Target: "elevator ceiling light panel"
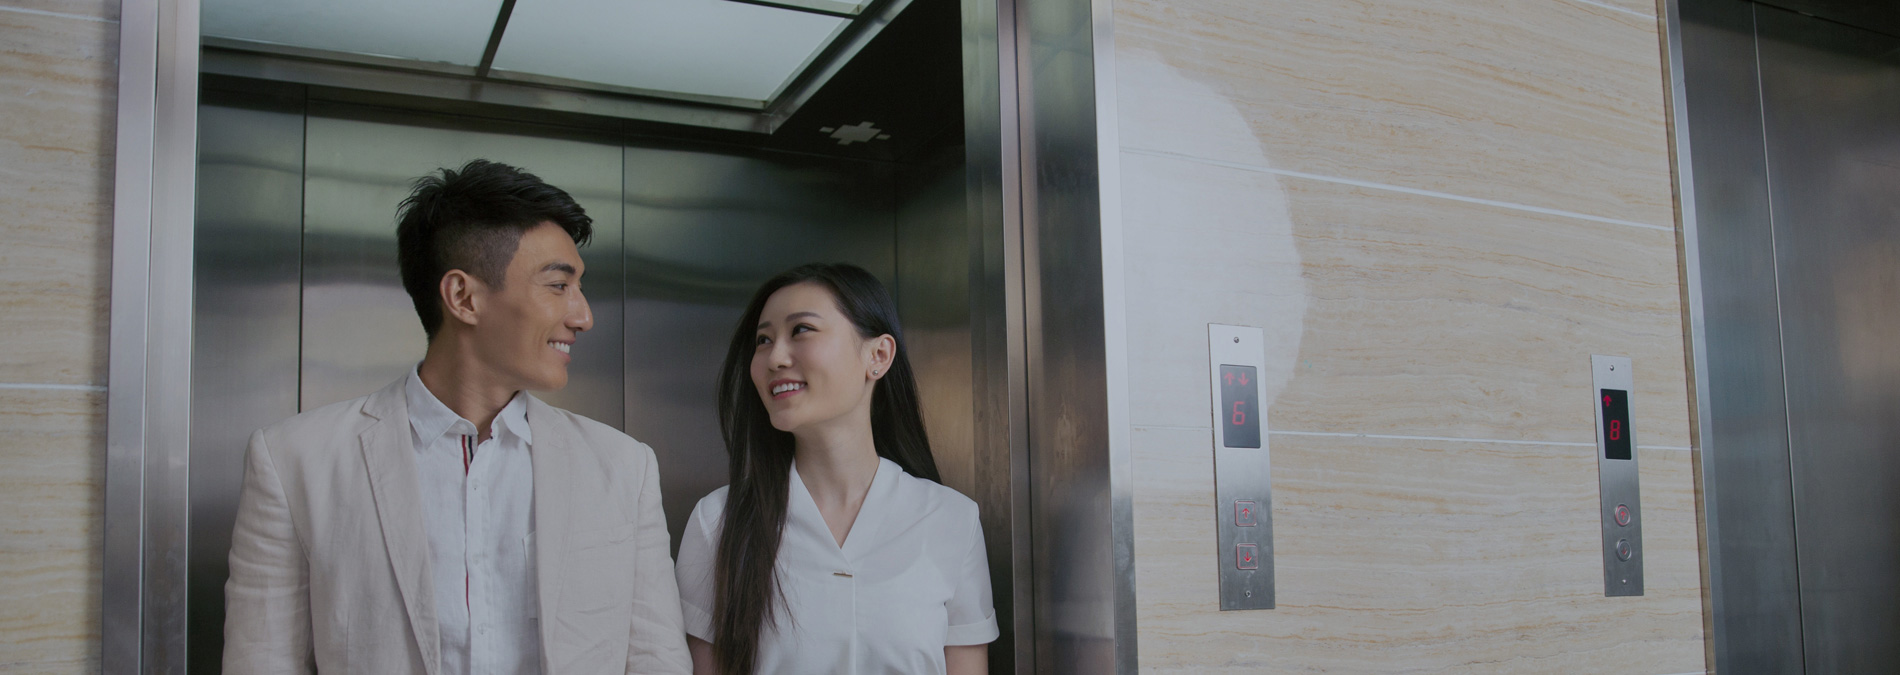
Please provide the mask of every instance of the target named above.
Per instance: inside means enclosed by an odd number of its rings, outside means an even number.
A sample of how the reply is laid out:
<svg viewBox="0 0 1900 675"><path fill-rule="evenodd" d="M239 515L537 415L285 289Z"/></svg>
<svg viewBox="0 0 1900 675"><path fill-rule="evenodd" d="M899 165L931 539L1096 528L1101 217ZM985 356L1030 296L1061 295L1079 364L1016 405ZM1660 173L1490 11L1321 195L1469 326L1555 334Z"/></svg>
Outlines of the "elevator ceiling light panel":
<svg viewBox="0 0 1900 675"><path fill-rule="evenodd" d="M318 2L243 0L202 0L201 29L204 36L256 43L263 51L275 46L304 50L386 57L422 62L475 66L481 59L503 0L325 0Z"/></svg>
<svg viewBox="0 0 1900 675"><path fill-rule="evenodd" d="M757 107L772 99L851 22L845 18L726 0L531 0L517 3L493 62L495 77L547 77L584 87L594 85L657 95L680 94Z"/></svg>
<svg viewBox="0 0 1900 675"><path fill-rule="evenodd" d="M783 120L911 2L907 0L321 0L314 2L267 0L202 0L202 29L208 56L234 70L208 72L439 97L482 96L467 81L507 83L494 94L512 101L583 100L597 109L644 110L686 102L699 112L716 105L727 114L755 114L762 120Z"/></svg>

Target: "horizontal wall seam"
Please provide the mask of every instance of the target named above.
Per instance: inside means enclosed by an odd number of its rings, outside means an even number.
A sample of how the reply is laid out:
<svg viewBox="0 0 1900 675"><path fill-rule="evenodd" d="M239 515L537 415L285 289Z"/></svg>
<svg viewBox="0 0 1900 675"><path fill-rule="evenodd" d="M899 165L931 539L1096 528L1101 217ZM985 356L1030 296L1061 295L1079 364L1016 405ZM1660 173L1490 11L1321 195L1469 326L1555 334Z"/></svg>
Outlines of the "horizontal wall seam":
<svg viewBox="0 0 1900 675"><path fill-rule="evenodd" d="M1637 10L1615 6L1594 0L1572 0L1579 3L1619 12L1653 20L1657 18L1654 14L1642 12Z"/></svg>
<svg viewBox="0 0 1900 675"><path fill-rule="evenodd" d="M0 12L8 12L33 15L72 19L111 24L118 24L117 20L107 18L34 9L0 6Z"/></svg>
<svg viewBox="0 0 1900 675"><path fill-rule="evenodd" d="M103 392L107 390L106 386L98 385L64 384L48 383L0 383L0 390L57 390Z"/></svg>
<svg viewBox="0 0 1900 675"><path fill-rule="evenodd" d="M1472 442L1515 445L1580 447L1596 447L1596 442L1575 442L1449 437L1417 435L1372 434L1345 432L1319 432L1276 430L1268 430L1271 435L1358 438L1366 438L1392 440L1417 440L1459 442Z"/></svg>
<svg viewBox="0 0 1900 675"><path fill-rule="evenodd" d="M1403 435L1339 432L1320 432L1267 429L1268 435L1358 438L1393 440L1418 440L1485 443L1517 445L1579 447L1596 447L1596 442L1543 441L1412 435ZM1212 432L1212 427L1167 425L1131 425L1136 430L1164 430ZM1690 451L1690 447L1639 444L1639 449L1670 451Z"/></svg>
<svg viewBox="0 0 1900 675"><path fill-rule="evenodd" d="M1279 169L1258 165L1212 159L1165 151L1123 146L1122 151L1127 153L1173 159L1242 170L1395 192L1569 218L1674 233L1675 229L1671 227L1591 215L1582 213L1407 187L1333 176Z"/></svg>

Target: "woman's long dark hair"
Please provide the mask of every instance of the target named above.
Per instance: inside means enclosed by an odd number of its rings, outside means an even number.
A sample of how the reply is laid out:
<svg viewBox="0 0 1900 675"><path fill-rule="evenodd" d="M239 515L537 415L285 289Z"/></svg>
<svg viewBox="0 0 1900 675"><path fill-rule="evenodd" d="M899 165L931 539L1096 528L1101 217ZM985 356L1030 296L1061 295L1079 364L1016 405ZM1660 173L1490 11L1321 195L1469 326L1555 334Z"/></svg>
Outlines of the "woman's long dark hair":
<svg viewBox="0 0 1900 675"><path fill-rule="evenodd" d="M729 455L729 489L723 517L723 533L715 556L714 649L721 675L749 675L755 668L762 629L773 622L773 608L782 597L774 571L788 509L790 471L794 456L794 436L773 427L750 373L763 306L775 291L800 283L816 283L828 289L843 313L865 340L887 334L896 341L896 353L887 373L875 383L870 417L876 452L918 478L940 481L922 420L915 379L893 299L884 285L864 269L848 264L807 264L774 276L757 290L737 326L719 377L718 403L722 432Z"/></svg>

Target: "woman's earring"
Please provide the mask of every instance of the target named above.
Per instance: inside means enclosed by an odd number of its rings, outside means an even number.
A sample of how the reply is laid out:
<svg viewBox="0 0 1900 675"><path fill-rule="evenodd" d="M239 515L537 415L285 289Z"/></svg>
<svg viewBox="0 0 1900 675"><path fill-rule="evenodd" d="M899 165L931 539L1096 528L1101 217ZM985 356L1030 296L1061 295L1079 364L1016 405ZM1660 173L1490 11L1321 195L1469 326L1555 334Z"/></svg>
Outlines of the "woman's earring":
<svg viewBox="0 0 1900 675"><path fill-rule="evenodd" d="M881 374L881 370L874 370L872 375L876 376Z"/></svg>

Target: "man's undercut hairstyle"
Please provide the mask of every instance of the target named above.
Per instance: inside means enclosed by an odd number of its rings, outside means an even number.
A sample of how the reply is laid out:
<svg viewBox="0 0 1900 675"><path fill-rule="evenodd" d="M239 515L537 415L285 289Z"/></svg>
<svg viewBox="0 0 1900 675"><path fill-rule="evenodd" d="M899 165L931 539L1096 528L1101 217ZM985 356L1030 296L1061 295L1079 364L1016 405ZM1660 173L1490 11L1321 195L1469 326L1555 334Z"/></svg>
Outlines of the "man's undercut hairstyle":
<svg viewBox="0 0 1900 675"><path fill-rule="evenodd" d="M397 231L400 273L405 290L410 295L428 338L432 341L445 319L439 288L443 275L458 268L496 289L504 287L506 269L516 253L521 234L548 221L562 228L579 247L591 239L591 219L568 193L541 180L538 176L508 165L477 158L457 170L444 169L416 180L411 194L401 203Z"/></svg>

